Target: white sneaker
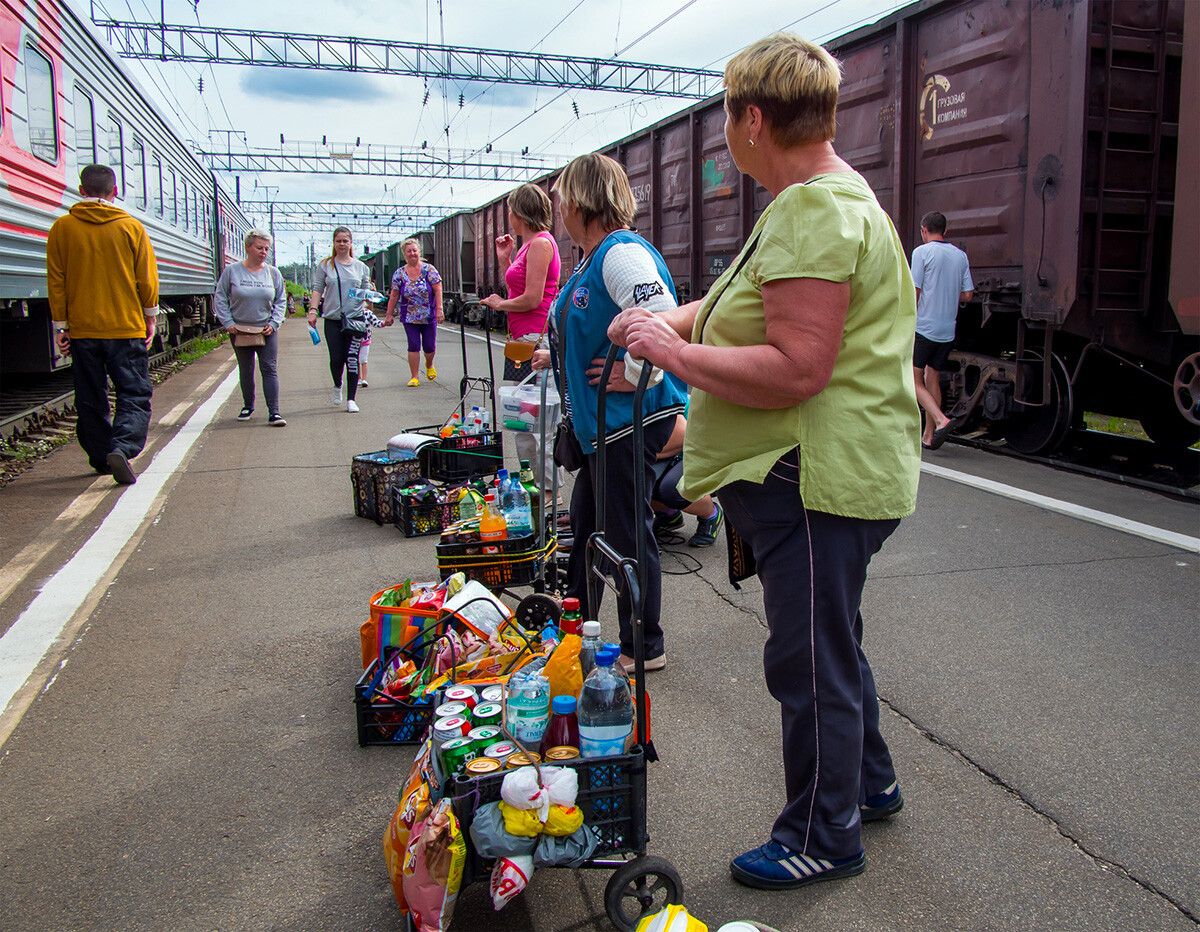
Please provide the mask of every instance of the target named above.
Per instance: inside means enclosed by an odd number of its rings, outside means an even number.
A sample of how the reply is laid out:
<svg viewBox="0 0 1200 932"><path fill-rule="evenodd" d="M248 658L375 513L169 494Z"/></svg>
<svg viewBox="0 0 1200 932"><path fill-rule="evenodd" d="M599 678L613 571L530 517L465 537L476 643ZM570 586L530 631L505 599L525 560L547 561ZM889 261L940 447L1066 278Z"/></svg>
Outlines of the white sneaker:
<svg viewBox="0 0 1200 932"><path fill-rule="evenodd" d="M346 409L348 413L358 413L360 409L354 400L348 400L346 403Z"/></svg>
<svg viewBox="0 0 1200 932"><path fill-rule="evenodd" d="M334 389L331 396L333 406L340 406L343 404L344 400L342 396L342 390L340 387Z"/></svg>

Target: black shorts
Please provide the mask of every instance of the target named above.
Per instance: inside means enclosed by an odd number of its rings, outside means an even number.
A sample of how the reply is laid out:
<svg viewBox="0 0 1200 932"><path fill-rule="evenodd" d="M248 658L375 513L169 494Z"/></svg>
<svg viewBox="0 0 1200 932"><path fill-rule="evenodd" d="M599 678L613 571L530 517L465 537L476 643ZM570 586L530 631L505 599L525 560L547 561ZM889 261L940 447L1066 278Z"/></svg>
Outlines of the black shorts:
<svg viewBox="0 0 1200 932"><path fill-rule="evenodd" d="M931 340L917 332L915 336L913 363L915 368L922 369L929 367L939 371L944 369L953 346L953 342L939 342Z"/></svg>

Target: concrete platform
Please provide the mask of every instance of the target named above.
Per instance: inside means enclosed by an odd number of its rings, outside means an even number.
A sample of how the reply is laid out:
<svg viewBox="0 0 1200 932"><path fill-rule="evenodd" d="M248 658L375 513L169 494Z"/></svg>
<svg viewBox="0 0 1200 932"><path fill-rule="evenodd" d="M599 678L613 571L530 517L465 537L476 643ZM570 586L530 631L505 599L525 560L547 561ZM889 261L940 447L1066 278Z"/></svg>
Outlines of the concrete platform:
<svg viewBox="0 0 1200 932"><path fill-rule="evenodd" d="M283 429L267 429L262 401L250 423L236 422L241 395L229 392L230 350L223 347L156 388L151 448L135 463L144 478L126 490L90 473L78 446L65 447L0 492L0 670L13 668L31 616L53 617L52 593L84 585L59 634L0 718L0 930L381 930L401 928L380 841L413 754L406 747L358 748L351 691L360 670L357 630L371 593L401 579L436 576L432 538L411 538L353 516L348 468L352 454L380 448L399 428L441 421L455 403L462 367L457 329L441 330L437 381L410 390L401 329L377 333L359 415L331 406L326 357L294 320L282 329ZM682 875L688 909L714 929L730 919L753 919L783 930L1183 930L1197 927L1200 758L1200 556L1194 551L963 485L957 474L982 477L1190 537L1200 536L1200 510L1194 505L949 446L926 460L950 472L923 476L919 506L873 562L864 599L865 640L883 702L883 721L907 802L902 814L864 830L869 869L857 878L781 894L749 890L729 878L728 859L765 839L782 799L778 713L762 682L763 615L758 583L729 587L722 547L664 557L669 668L650 679L659 762L649 768L650 853L670 859ZM462 891L454 930L609 930L602 903L608 872L545 870L500 914L481 883ZM479 334L467 331L470 374L487 374ZM189 422L221 402L211 423Z"/></svg>

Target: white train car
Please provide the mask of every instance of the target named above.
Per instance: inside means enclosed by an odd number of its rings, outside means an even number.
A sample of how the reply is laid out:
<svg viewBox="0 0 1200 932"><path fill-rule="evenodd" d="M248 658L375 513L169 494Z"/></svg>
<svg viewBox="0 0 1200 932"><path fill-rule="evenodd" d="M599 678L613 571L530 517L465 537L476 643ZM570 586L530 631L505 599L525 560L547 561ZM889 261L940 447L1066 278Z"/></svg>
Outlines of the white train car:
<svg viewBox="0 0 1200 932"><path fill-rule="evenodd" d="M177 344L185 334L212 321L212 291L223 265L241 258L241 238L250 224L205 166L189 150L112 53L59 0L0 0L0 373L47 372L70 364L55 349L46 294L45 245L50 225L77 201L79 169L90 163L109 164L117 174L120 206L145 224L156 252L160 280L161 342Z"/></svg>

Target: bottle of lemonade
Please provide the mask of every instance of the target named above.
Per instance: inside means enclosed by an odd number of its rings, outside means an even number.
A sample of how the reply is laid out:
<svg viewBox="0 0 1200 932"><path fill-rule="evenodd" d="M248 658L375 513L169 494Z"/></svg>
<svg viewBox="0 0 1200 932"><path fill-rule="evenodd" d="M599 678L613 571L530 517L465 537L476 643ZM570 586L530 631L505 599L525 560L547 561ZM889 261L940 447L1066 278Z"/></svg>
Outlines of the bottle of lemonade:
<svg viewBox="0 0 1200 932"><path fill-rule="evenodd" d="M484 553L490 553L497 552L496 544L507 537L507 524L500 510L494 493L488 493L485 497L484 507L479 519L479 527L480 539L484 545ZM487 544L492 544L493 548L489 550Z"/></svg>

